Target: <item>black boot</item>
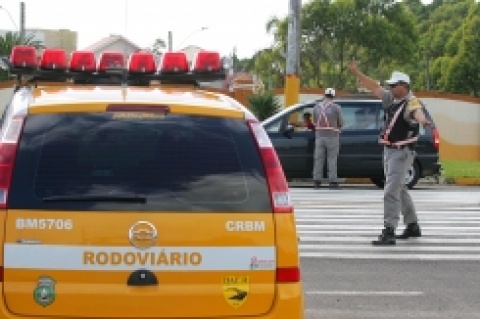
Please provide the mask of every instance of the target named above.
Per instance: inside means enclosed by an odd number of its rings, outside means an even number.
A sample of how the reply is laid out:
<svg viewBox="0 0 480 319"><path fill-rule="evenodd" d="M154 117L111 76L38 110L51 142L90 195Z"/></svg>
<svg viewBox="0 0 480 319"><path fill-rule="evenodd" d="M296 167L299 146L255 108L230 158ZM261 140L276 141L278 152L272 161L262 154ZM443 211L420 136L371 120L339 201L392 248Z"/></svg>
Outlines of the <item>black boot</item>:
<svg viewBox="0 0 480 319"><path fill-rule="evenodd" d="M408 224L401 235L397 235L396 238L399 239L407 239L413 237L421 237L421 230L419 225L415 222L416 223L412 223Z"/></svg>
<svg viewBox="0 0 480 319"><path fill-rule="evenodd" d="M379 245L377 246L384 245L394 245L396 244L395 233L395 229L392 227L384 227L386 228L382 230L382 234L380 236L379 235L377 240L372 241L372 245Z"/></svg>
<svg viewBox="0 0 480 319"><path fill-rule="evenodd" d="M340 187L338 183L336 182L330 182L329 184L329 188L332 189L340 189Z"/></svg>

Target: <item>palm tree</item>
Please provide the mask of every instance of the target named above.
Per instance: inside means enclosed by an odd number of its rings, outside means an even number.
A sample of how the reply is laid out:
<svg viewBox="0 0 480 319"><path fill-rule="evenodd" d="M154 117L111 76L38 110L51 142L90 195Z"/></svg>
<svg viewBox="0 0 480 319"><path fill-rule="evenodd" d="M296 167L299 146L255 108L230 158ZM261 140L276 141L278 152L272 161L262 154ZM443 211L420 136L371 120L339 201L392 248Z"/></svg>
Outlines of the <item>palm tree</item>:
<svg viewBox="0 0 480 319"><path fill-rule="evenodd" d="M36 40L33 33L29 34L24 37L23 41L21 41L19 32L6 32L5 36L0 36L0 56L9 56L13 47L16 45L24 45L33 46L38 49L43 48L44 46L42 41Z"/></svg>

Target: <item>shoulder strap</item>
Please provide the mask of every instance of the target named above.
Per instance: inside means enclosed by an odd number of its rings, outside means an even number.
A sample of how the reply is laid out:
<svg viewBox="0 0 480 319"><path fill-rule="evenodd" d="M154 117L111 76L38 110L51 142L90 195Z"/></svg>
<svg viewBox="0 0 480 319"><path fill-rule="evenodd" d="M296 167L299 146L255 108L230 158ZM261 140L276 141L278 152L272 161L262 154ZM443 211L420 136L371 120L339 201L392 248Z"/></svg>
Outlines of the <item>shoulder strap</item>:
<svg viewBox="0 0 480 319"><path fill-rule="evenodd" d="M405 100L401 102L401 105L397 110L393 116L391 120L386 128L382 138L380 139L380 143L385 144L383 143L390 144L389 139L388 141L389 134L390 134L393 127L400 114L405 107L407 103L407 100Z"/></svg>

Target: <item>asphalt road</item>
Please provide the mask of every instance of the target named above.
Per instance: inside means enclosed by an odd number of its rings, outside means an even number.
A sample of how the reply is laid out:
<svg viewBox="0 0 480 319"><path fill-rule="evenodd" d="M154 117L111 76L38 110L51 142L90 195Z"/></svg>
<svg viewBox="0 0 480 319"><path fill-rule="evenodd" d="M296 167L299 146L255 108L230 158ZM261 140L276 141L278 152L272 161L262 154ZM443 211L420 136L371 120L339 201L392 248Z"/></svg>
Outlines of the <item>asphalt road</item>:
<svg viewBox="0 0 480 319"><path fill-rule="evenodd" d="M292 187L292 195L295 207L298 232L300 239L301 266L305 300L305 318L327 318L332 319L365 318L457 318L461 319L480 318L480 187L422 185L410 192L416 205L424 237L406 241L398 241L395 247L373 247L370 243L379 233L382 227L383 206L382 201L382 191L370 185L348 185L340 190L323 189L316 191L308 187Z"/></svg>

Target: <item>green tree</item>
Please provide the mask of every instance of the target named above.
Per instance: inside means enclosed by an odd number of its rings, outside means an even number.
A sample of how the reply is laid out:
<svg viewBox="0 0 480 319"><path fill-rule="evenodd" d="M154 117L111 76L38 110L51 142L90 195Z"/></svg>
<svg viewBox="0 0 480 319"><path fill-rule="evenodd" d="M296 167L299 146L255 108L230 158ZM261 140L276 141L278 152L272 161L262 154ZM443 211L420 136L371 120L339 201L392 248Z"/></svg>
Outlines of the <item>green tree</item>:
<svg viewBox="0 0 480 319"><path fill-rule="evenodd" d="M354 85L353 80L347 81L345 70L346 63L354 56L360 59L364 70L374 69L376 73L372 75L378 78L386 78L389 74L392 65L399 65L408 63L408 58L416 52L416 44L418 37L415 15L402 3L398 3L393 0L339 0L334 2L326 0L313 0L305 5L302 9L302 49L301 54L302 77L307 75L311 79L302 79L302 83L315 83L319 86L332 85L338 88L344 88L349 85ZM382 61L386 61L388 68L378 68Z"/></svg>
<svg viewBox="0 0 480 319"><path fill-rule="evenodd" d="M274 16L269 19L265 27L266 32L272 34L274 39L273 44L268 48L266 48L257 52L252 59L251 64L253 67L251 71L255 72L260 78L268 90L271 89L284 86L284 75L286 64L287 29L288 25L287 19L280 19Z"/></svg>
<svg viewBox="0 0 480 319"><path fill-rule="evenodd" d="M341 89L347 89L356 87L355 79L345 72L345 63L352 57L356 57L363 71L382 82L394 70L403 70L412 77L414 91L427 88L476 95L478 91L475 75L479 73L477 69L478 51L476 19L479 15L477 0L433 0L431 4L424 4L419 0L310 0L303 5L301 15L302 28L300 54L300 74L301 86L316 87L331 85ZM267 22L266 31L274 35L273 45L256 53L252 58L253 71L267 84L269 80L279 78L276 87L280 87L286 59L288 17L281 19L274 17ZM276 77L271 76L272 65L276 66Z"/></svg>
<svg viewBox="0 0 480 319"><path fill-rule="evenodd" d="M448 68L446 66L457 53L459 49L459 44L463 35L461 28L468 13L470 6L475 3L475 0L458 0L454 1L448 0L445 1L437 0L432 2L429 18L421 21L419 29L423 32L420 38L419 53L419 62L426 61L426 66L423 72L429 85L428 89L445 89L445 84L442 76Z"/></svg>
<svg viewBox="0 0 480 319"><path fill-rule="evenodd" d="M326 0L320 1L312 1L303 6L301 11L302 21L301 62L300 61L301 77L301 81L302 85L316 87L324 86L326 82L331 82L331 79L324 79L329 76L323 73L322 64L328 64L332 62L333 58L331 50L330 36L331 32L329 23L332 19L329 9L330 1Z"/></svg>
<svg viewBox="0 0 480 319"><path fill-rule="evenodd" d="M24 38L22 42L20 39L20 35L16 32L6 32L5 36L0 36L0 56L9 56L13 47L16 45L24 45L33 46L38 49L40 49L44 47L41 41L35 39L34 34L27 34Z"/></svg>
<svg viewBox="0 0 480 319"><path fill-rule="evenodd" d="M461 93L469 94L479 98L480 94L480 4L472 4L470 8L469 13L460 31L460 40L458 53L452 59L447 71L442 78L446 90Z"/></svg>
<svg viewBox="0 0 480 319"><path fill-rule="evenodd" d="M248 102L250 106L250 109L255 116L261 121L266 119L274 114L280 110L280 106L279 102L274 94L270 91L266 91L258 94L253 94L248 97Z"/></svg>

